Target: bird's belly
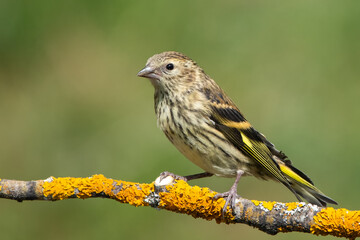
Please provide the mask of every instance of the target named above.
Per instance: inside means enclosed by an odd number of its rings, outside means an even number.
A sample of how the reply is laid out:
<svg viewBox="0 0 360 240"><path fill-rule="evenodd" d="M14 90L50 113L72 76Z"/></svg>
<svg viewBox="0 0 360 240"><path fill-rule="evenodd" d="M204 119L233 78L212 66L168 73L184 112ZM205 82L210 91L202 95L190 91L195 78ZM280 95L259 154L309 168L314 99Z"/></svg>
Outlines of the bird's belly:
<svg viewBox="0 0 360 240"><path fill-rule="evenodd" d="M246 175L251 175L254 170L253 161L243 154L229 143L228 142L216 141L217 139L205 138L200 135L194 135L194 137L188 137L186 142L181 137L175 136L169 137L170 141L174 144L179 151L192 162L204 170L215 175L225 177L235 177L237 173L237 170L243 170Z"/></svg>
<svg viewBox="0 0 360 240"><path fill-rule="evenodd" d="M171 108L161 102L158 106L157 112L158 114L158 125L168 138L182 154L195 164L204 170L215 175L225 177L235 177L238 170L243 170L245 175L253 175L257 177L265 175L261 173L264 169L252 159L245 155L226 139L224 135L211 126L211 121L205 117L199 112L188 112L180 114L178 108Z"/></svg>

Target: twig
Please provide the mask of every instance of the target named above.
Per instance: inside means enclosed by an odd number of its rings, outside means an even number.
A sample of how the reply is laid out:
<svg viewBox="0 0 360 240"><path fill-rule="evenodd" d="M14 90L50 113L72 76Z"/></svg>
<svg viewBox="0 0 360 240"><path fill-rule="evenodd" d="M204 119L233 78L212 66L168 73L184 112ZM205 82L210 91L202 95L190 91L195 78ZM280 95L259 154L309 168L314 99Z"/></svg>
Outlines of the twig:
<svg viewBox="0 0 360 240"><path fill-rule="evenodd" d="M274 235L280 232L289 232L294 231L311 233L317 235L330 235L352 239L360 236L360 211L352 211L345 209L321 208L315 205L295 202L291 203L270 202L251 200L239 198L233 211L228 210L223 218L220 214L225 202L223 198L215 200L213 198L216 193L207 188L201 188L197 186L190 186L184 181L176 181L170 176L164 179L157 178L154 183L143 184L110 179L100 175L94 175L87 178L75 178L71 177L59 178L50 177L44 180L28 181L0 180L0 198L14 199L20 202L26 200L46 200L53 201L74 198L84 199L97 197L114 199L120 202L138 206L150 206L156 208L169 210L175 212L188 214L196 218L202 218L208 220L214 220L218 223L244 223L259 229L267 233Z"/></svg>

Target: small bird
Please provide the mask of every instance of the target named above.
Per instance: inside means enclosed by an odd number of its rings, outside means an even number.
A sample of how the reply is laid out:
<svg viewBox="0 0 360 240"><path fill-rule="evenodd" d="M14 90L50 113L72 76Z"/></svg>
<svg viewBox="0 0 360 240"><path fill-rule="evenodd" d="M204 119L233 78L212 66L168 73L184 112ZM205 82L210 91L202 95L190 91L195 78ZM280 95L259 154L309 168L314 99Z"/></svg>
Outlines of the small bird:
<svg viewBox="0 0 360 240"><path fill-rule="evenodd" d="M227 210L228 204L233 210L237 196L237 186L241 177L251 175L264 180L272 179L281 182L301 201L302 197L312 204L325 207L327 203L338 204L321 192L305 174L293 166L291 162L283 152L276 149L274 145L251 125L233 102L217 84L190 58L179 52L170 51L157 54L149 58L145 67L136 75L149 79L155 89L154 100L158 126L181 153L191 161L205 171L204 173L196 174L183 177L167 172L162 173L163 176L171 175L177 179L189 180L214 175L224 177L236 177L235 182L228 192L216 194L215 199L223 197L226 201L223 210L223 215Z"/></svg>

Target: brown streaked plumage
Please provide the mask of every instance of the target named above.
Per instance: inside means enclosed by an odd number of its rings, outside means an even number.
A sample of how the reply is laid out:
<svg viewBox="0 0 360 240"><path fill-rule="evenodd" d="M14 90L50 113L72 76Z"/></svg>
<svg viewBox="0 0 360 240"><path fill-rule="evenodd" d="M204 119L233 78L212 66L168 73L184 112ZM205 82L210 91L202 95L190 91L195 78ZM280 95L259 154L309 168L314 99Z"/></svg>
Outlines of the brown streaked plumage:
<svg viewBox="0 0 360 240"><path fill-rule="evenodd" d="M204 174L181 177L186 180L213 175L225 177L237 177L229 192L216 195L216 197L228 197L223 212L229 203L234 206L237 193L237 185L241 176L252 175L259 178L276 180L284 184L299 200L303 198L312 203L323 207L328 203L337 203L325 195L313 185L312 181L303 173L294 167L285 154L277 150L273 144L266 139L264 135L255 130L232 101L216 83L193 61L182 53L174 52L165 52L150 57L144 69L139 72L137 76L149 78L155 89L155 109L158 125L168 138L184 156L204 170Z"/></svg>

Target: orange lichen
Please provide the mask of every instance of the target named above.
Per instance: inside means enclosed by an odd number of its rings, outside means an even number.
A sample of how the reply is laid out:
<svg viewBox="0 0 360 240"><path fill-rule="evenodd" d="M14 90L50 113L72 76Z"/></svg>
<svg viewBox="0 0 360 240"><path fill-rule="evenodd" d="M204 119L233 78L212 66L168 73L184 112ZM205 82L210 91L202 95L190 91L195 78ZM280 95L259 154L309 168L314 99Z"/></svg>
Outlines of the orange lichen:
<svg viewBox="0 0 360 240"><path fill-rule="evenodd" d="M250 200L257 206L262 205L264 208L270 211L271 211L276 203L277 202L271 201L273 202L267 201L262 201L254 200Z"/></svg>
<svg viewBox="0 0 360 240"><path fill-rule="evenodd" d="M201 188L197 186L190 187L185 181L179 180L173 185L169 185L165 188L169 191L159 193L161 200L158 207L162 207L168 210L191 215L196 218L199 217L209 220L216 219L219 223L221 220L221 212L225 202L224 198L220 198L216 200L213 198L217 193L212 191L208 188ZM230 212L228 211L225 217L226 219L230 218L234 218Z"/></svg>
<svg viewBox="0 0 360 240"><path fill-rule="evenodd" d="M141 184L122 181L117 181L107 178L102 175L93 175L92 177L86 178L74 178L70 177L60 178L54 178L50 181L45 181L43 185L43 193L45 197L51 196L52 200L60 200L75 196L78 198L85 199L95 195L101 194L101 193L110 198L116 199L119 201L128 203L135 206L147 205L144 201L145 197L154 189L153 184Z"/></svg>
<svg viewBox="0 0 360 240"><path fill-rule="evenodd" d="M310 229L311 233L318 235L331 235L341 237L346 237L350 239L355 239L356 237L360 237L360 211L350 211L343 208L339 209L329 208L321 209L321 211L315 215L313 219L314 223Z"/></svg>

